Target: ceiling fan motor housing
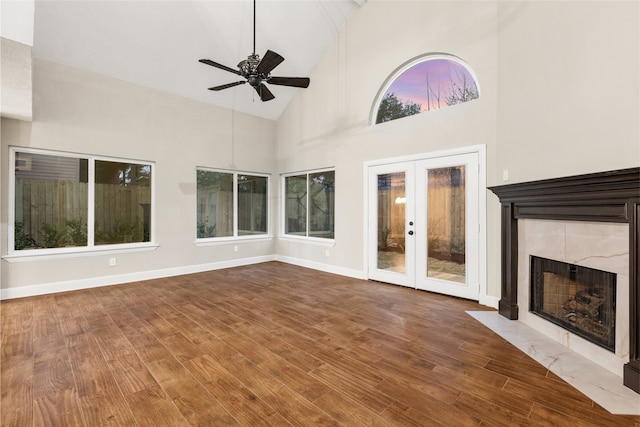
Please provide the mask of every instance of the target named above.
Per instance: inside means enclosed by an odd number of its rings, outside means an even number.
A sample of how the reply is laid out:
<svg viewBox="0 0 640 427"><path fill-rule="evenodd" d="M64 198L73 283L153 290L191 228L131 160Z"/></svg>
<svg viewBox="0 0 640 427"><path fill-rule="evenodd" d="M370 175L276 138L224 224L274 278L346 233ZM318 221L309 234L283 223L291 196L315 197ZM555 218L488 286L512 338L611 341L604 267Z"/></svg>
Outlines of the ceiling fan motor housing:
<svg viewBox="0 0 640 427"><path fill-rule="evenodd" d="M246 60L241 61L238 65L241 75L245 76L254 73L260 61L260 56L257 54L250 54Z"/></svg>
<svg viewBox="0 0 640 427"><path fill-rule="evenodd" d="M260 56L257 54L250 54L246 60L241 61L238 65L239 70L241 75L246 78L249 84L254 87L258 86L262 81L268 78L268 75L261 74L256 72L257 67L260 62Z"/></svg>

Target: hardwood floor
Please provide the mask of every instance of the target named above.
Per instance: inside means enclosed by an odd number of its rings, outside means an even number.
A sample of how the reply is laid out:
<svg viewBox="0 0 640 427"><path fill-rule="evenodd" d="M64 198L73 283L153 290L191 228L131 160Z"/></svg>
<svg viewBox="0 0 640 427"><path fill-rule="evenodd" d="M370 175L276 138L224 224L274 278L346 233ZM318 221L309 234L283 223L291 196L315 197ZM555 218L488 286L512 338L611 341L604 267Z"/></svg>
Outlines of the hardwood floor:
<svg viewBox="0 0 640 427"><path fill-rule="evenodd" d="M324 425L363 426L478 426L483 425L640 426L640 417L613 416L465 313L469 310L487 309L472 302L390 285L347 278L275 262L185 276L1 302L1 426L301 426Z"/></svg>

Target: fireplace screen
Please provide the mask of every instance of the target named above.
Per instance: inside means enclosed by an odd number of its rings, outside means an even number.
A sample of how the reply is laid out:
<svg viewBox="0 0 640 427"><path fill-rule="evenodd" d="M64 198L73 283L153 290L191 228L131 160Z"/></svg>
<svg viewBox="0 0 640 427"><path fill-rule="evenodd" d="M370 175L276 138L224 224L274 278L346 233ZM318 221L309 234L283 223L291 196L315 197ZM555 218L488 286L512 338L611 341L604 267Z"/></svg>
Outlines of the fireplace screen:
<svg viewBox="0 0 640 427"><path fill-rule="evenodd" d="M530 310L540 316L594 343L611 351L615 351L615 304L616 274L548 259L531 256L531 287Z"/></svg>

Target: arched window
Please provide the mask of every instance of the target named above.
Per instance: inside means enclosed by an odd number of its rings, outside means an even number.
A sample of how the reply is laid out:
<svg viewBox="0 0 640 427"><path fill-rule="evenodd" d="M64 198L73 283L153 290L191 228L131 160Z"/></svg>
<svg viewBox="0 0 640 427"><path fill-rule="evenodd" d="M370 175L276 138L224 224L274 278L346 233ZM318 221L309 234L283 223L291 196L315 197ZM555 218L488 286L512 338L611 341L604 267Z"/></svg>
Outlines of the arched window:
<svg viewBox="0 0 640 427"><path fill-rule="evenodd" d="M455 56L443 54L427 54L411 60L400 67L388 78L376 97L371 122L377 124L420 113L450 106L479 98L479 86L473 72L465 62Z"/></svg>

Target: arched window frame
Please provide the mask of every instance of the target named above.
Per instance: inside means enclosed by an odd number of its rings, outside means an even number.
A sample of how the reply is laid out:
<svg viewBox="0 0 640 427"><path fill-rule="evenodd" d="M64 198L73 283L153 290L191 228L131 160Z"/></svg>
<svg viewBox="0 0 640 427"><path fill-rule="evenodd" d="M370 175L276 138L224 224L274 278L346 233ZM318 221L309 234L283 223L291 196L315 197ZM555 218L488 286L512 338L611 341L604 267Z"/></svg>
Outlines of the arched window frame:
<svg viewBox="0 0 640 427"><path fill-rule="evenodd" d="M371 109L370 118L370 124L375 126L379 108L383 98L391 86L396 80L401 75L406 71L414 66L424 62L435 60L446 60L454 62L464 67L474 80L478 93L478 98L481 98L481 88L477 77L473 69L464 61L460 58L451 54L441 53L427 53L416 57L402 64L391 73L379 90L375 98Z"/></svg>

